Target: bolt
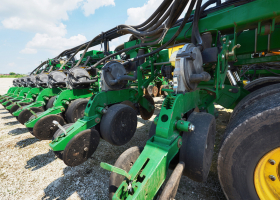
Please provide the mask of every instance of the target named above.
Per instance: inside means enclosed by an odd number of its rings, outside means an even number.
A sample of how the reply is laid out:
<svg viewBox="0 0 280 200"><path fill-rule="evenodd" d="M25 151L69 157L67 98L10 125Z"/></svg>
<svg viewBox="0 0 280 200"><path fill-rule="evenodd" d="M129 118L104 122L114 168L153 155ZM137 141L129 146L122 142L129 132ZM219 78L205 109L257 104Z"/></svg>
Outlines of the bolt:
<svg viewBox="0 0 280 200"><path fill-rule="evenodd" d="M102 112L104 114L108 113L107 112L107 109L103 109Z"/></svg>
<svg viewBox="0 0 280 200"><path fill-rule="evenodd" d="M222 55L222 59L226 58L225 57L223 53Z"/></svg>
<svg viewBox="0 0 280 200"><path fill-rule="evenodd" d="M53 127L50 127L50 130L53 130Z"/></svg>
<svg viewBox="0 0 280 200"><path fill-rule="evenodd" d="M122 127L125 127L125 124L122 124Z"/></svg>
<svg viewBox="0 0 280 200"><path fill-rule="evenodd" d="M230 65L228 65L228 68L230 68Z"/></svg>
<svg viewBox="0 0 280 200"><path fill-rule="evenodd" d="M183 122L180 123L183 124Z"/></svg>
<svg viewBox="0 0 280 200"><path fill-rule="evenodd" d="M229 47L229 45L226 46Z"/></svg>
<svg viewBox="0 0 280 200"><path fill-rule="evenodd" d="M88 151L89 150L87 146L86 148L85 146L84 151Z"/></svg>
<svg viewBox="0 0 280 200"><path fill-rule="evenodd" d="M269 175L269 178L273 181L277 180L276 179L276 177L272 175Z"/></svg>
<svg viewBox="0 0 280 200"><path fill-rule="evenodd" d="M213 47L215 47L215 44L212 44Z"/></svg>
<svg viewBox="0 0 280 200"><path fill-rule="evenodd" d="M226 38L223 38L223 41L226 41Z"/></svg>
<svg viewBox="0 0 280 200"><path fill-rule="evenodd" d="M271 165L275 165L276 163L273 159L269 159L268 161Z"/></svg>
<svg viewBox="0 0 280 200"><path fill-rule="evenodd" d="M144 89L144 86L140 87L143 89Z"/></svg>
<svg viewBox="0 0 280 200"><path fill-rule="evenodd" d="M229 89L229 92L232 92L232 89Z"/></svg>
<svg viewBox="0 0 280 200"><path fill-rule="evenodd" d="M222 89L226 88L224 87L226 86L222 85Z"/></svg>
<svg viewBox="0 0 280 200"><path fill-rule="evenodd" d="M140 70L143 70L143 68L144 67L140 66Z"/></svg>
<svg viewBox="0 0 280 200"><path fill-rule="evenodd" d="M230 44L233 42L230 40L229 43Z"/></svg>
<svg viewBox="0 0 280 200"><path fill-rule="evenodd" d="M192 124L190 124L189 127L189 131L194 131L195 130L195 126Z"/></svg>
<svg viewBox="0 0 280 200"><path fill-rule="evenodd" d="M182 139L180 137L177 144L177 145L179 149L182 145Z"/></svg>

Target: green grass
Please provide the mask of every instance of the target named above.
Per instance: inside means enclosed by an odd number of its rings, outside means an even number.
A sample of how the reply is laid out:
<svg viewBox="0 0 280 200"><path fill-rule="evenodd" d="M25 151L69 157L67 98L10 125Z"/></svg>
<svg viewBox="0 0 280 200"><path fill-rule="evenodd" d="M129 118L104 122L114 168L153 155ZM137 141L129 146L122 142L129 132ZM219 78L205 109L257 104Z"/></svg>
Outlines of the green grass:
<svg viewBox="0 0 280 200"><path fill-rule="evenodd" d="M27 75L0 75L0 78L20 78L25 76Z"/></svg>

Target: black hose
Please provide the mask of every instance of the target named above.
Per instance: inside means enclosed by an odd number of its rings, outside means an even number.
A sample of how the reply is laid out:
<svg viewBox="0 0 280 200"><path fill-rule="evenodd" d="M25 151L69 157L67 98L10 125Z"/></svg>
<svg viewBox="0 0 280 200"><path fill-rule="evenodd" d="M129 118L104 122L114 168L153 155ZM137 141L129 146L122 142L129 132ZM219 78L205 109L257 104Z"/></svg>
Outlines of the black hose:
<svg viewBox="0 0 280 200"><path fill-rule="evenodd" d="M198 23L200 16L200 9L202 1L203 0L198 0L196 6L196 8L194 18L192 32L191 42L196 45L202 50L203 50L203 41L200 35L199 29L198 27Z"/></svg>

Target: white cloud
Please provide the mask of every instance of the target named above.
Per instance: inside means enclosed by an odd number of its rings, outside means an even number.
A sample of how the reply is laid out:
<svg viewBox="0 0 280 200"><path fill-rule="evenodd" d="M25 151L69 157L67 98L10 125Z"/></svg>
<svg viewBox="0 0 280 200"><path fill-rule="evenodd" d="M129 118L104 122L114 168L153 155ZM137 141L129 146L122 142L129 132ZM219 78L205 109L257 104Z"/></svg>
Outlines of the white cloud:
<svg viewBox="0 0 280 200"><path fill-rule="evenodd" d="M115 4L114 0L86 0L86 2L84 2L83 7L85 16L88 16L95 13L95 10L101 7L106 6L115 6Z"/></svg>
<svg viewBox="0 0 280 200"><path fill-rule="evenodd" d="M25 54L36 54L37 52L37 50L36 49L28 48L26 46L26 48L20 51L20 53Z"/></svg>
<svg viewBox="0 0 280 200"><path fill-rule="evenodd" d="M80 5L83 0L62 0L58 1L42 0L39 1L35 0L24 1L12 0L1 0L0 11L0 19L3 26L8 29L13 29L26 31L38 33L46 33L50 35L60 35L62 36L66 34L66 26L60 20L68 20L68 12L77 9Z"/></svg>
<svg viewBox="0 0 280 200"><path fill-rule="evenodd" d="M22 1L14 0L1 0L0 9L0 20L4 28L31 32L35 34L34 38L26 44L25 48L19 52L23 54L36 54L40 50L46 50L54 54L59 53L67 48L71 48L80 44L86 41L86 37L80 34L67 38L65 37L67 33L67 26L61 21L69 19L68 13L80 7L84 10L84 14L87 16L94 13L96 9L105 6L115 6L114 0L39 0L41 1L35 0Z"/></svg>
<svg viewBox="0 0 280 200"><path fill-rule="evenodd" d="M43 34L37 33L33 39L26 44L26 48L21 51L21 53L33 53L37 50L46 50L50 52L54 55L55 55L61 52L66 49L74 47L83 43L86 42L86 37L80 34L76 35L78 36L73 36L69 38L65 38L61 36L50 36L47 34Z"/></svg>
<svg viewBox="0 0 280 200"><path fill-rule="evenodd" d="M158 7L163 1L164 0L147 0L149 1L142 6L143 7L130 8L127 10L128 18L125 23L128 25L137 25L145 21Z"/></svg>

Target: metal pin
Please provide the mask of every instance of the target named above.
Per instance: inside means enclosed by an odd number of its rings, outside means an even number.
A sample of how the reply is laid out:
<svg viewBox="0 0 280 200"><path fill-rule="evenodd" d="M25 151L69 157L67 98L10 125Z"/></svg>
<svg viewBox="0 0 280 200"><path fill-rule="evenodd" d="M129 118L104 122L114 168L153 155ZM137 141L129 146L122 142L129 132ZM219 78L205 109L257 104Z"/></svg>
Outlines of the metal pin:
<svg viewBox="0 0 280 200"><path fill-rule="evenodd" d="M56 121L54 119L53 124L55 125L65 133L65 136L67 134L66 130Z"/></svg>

